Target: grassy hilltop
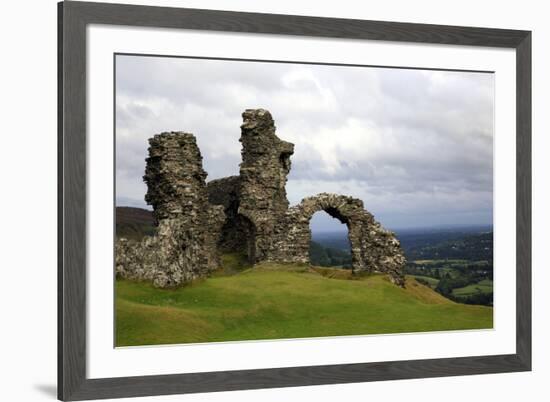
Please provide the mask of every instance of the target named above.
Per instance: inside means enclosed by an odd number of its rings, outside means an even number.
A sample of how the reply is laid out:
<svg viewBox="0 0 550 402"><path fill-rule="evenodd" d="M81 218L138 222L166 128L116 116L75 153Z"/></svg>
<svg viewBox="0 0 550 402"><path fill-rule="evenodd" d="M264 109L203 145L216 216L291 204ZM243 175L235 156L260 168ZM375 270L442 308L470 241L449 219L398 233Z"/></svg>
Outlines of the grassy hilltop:
<svg viewBox="0 0 550 402"><path fill-rule="evenodd" d="M395 286L383 275L371 275L352 279L349 270L330 268L315 268L297 265L263 264L251 268L237 255L224 256L222 269L210 278L175 290L156 289L151 284L117 280L116 286L116 345L123 346L309 337L491 328L493 324L493 311L491 307L459 304L441 296L429 287L419 283L412 277L408 277L406 289Z"/></svg>

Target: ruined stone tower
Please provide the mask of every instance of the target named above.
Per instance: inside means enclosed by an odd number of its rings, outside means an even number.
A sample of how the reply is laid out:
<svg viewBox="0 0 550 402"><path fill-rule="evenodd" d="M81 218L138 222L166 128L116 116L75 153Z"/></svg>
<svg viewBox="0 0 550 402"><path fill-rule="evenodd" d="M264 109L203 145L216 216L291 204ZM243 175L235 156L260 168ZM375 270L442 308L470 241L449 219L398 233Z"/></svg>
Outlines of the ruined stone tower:
<svg viewBox="0 0 550 402"><path fill-rule="evenodd" d="M144 200L153 207L153 214L158 222L167 219L182 218L196 221L207 203L207 197L205 180L207 175L202 166L202 157L193 134L180 132L172 132L156 135L149 139L149 155L146 159L145 175L143 177L148 189Z"/></svg>
<svg viewBox="0 0 550 402"><path fill-rule="evenodd" d="M255 246L253 262L265 260L269 254L270 248L270 239L278 223L284 215L289 205L286 195L286 184L291 165L290 158L294 151L294 145L279 139L275 133L275 126L271 115L267 110L259 109L257 110L246 110L243 114L243 122L241 126L242 160L240 167L240 184L238 213L249 219L255 230Z"/></svg>
<svg viewBox="0 0 550 402"><path fill-rule="evenodd" d="M205 179L207 175L202 166L202 158L193 134L178 132L157 134L149 140L149 156L146 160L146 166L144 178L148 188L145 198L146 202L153 206L154 214L158 227L158 234L153 237L147 237L138 244L119 243L117 253L117 273L124 277L152 280L159 287L168 287L177 286L207 275L221 265L217 245L221 228L225 218L222 207L213 205L208 202Z"/></svg>
<svg viewBox="0 0 550 402"><path fill-rule="evenodd" d="M322 193L305 199L299 204L289 208L285 187L291 164L290 158L294 151L294 145L277 137L274 121L270 113L263 109L249 109L244 112L241 128L242 158L239 175L215 180L205 184L206 174L202 168L202 158L193 135L186 133L164 133L151 138L144 179L148 186L146 200L153 208L159 228L158 235L136 244L123 240L117 243L117 274L122 276L151 279L160 287L174 286L207 275L219 266L219 253L223 251L244 251L252 263L267 261L295 263L309 263L309 248L311 237L309 222L315 212L323 210L347 226L351 248L353 272L385 272L396 285L403 286L405 260L398 241L392 232L385 230L364 207L362 200L343 195Z"/></svg>
<svg viewBox="0 0 550 402"><path fill-rule="evenodd" d="M250 262L256 263L267 259L271 248L271 237L276 227L288 208L285 186L291 165L290 158L294 151L294 145L276 137L274 121L269 111L262 109L249 109L242 114L243 122L241 126L242 160L240 167L240 175L211 181L208 185L209 201L213 204L223 205L227 219L222 231L221 248L230 251L246 251Z"/></svg>

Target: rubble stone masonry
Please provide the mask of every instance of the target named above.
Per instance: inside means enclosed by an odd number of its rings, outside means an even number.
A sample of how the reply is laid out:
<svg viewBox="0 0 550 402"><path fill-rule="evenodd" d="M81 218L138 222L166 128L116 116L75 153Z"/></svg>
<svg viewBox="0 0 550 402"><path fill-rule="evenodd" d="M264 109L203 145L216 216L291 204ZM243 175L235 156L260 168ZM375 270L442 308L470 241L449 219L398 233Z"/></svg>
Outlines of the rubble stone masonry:
<svg viewBox="0 0 550 402"><path fill-rule="evenodd" d="M289 207L285 187L291 167L290 157L294 154L294 145L277 137L275 124L269 111L262 109L249 109L244 112L241 128L242 158L239 175L214 180L206 184L207 173L202 169L202 157L192 134L180 132L162 133L151 138L144 179L149 189L144 200L153 207L158 227L158 235L144 238L141 242L119 239L116 245L116 263L117 275L127 278L150 280L158 287L177 286L208 275L219 266L219 253L230 251L245 251L251 263L266 261L296 263L309 263L309 246L311 239L310 220L315 212L324 211L347 226L352 256L352 269L354 273L371 272L387 273L395 285L404 286L404 270L405 261L399 242L393 233L384 229L364 207L362 200L343 195L323 193L303 199L300 204Z"/></svg>

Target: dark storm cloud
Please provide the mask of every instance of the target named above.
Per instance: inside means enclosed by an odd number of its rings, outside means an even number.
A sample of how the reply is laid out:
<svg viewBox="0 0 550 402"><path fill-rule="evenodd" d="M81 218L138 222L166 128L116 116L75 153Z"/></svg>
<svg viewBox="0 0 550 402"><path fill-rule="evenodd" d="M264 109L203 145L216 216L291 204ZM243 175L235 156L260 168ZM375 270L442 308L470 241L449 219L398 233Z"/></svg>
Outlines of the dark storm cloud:
<svg viewBox="0 0 550 402"><path fill-rule="evenodd" d="M143 206L145 187L142 181L148 138L162 131L187 131L195 134L204 158L204 167L211 179L237 174L240 160L240 115L245 108L264 107L272 112L281 138L295 143L295 153L287 189L290 201L295 203L305 196L324 191L352 194L364 200L367 208L386 224L394 227L443 223L492 223L493 127L493 78L491 74L309 65L117 56L117 202Z"/></svg>

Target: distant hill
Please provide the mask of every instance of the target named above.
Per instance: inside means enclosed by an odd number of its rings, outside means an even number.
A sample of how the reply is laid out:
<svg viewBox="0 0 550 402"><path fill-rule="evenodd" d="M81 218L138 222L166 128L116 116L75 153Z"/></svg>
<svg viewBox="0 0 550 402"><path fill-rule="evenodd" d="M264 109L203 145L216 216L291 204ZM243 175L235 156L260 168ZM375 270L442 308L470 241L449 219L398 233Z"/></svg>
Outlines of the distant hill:
<svg viewBox="0 0 550 402"><path fill-rule="evenodd" d="M492 226L458 226L456 227L432 228L406 229L396 231L396 235L408 260L441 259L486 260L492 261L493 248L492 243ZM347 232L322 232L312 234L312 241L323 247L345 251L349 253L350 248Z"/></svg>
<svg viewBox="0 0 550 402"><path fill-rule="evenodd" d="M349 253L350 251L350 245L348 237L348 233L347 231L324 232L312 232L312 241L321 245L321 246L345 251Z"/></svg>
<svg viewBox="0 0 550 402"><path fill-rule="evenodd" d="M452 259L459 260L480 261L484 260L492 264L493 258L493 231L475 234L463 234L458 237L438 239L438 235L434 235L432 241L415 247L404 247L405 254L409 260L442 259L448 260Z"/></svg>
<svg viewBox="0 0 550 402"><path fill-rule="evenodd" d="M351 255L349 251L336 248L326 247L312 240L310 243L309 255L311 264L325 267L334 266L340 266L346 268L351 268Z"/></svg>
<svg viewBox="0 0 550 402"><path fill-rule="evenodd" d="M129 239L138 240L145 236L150 236L156 234L156 229L154 225L154 218L152 212L141 208L129 207L116 207L116 238L124 237Z"/></svg>

